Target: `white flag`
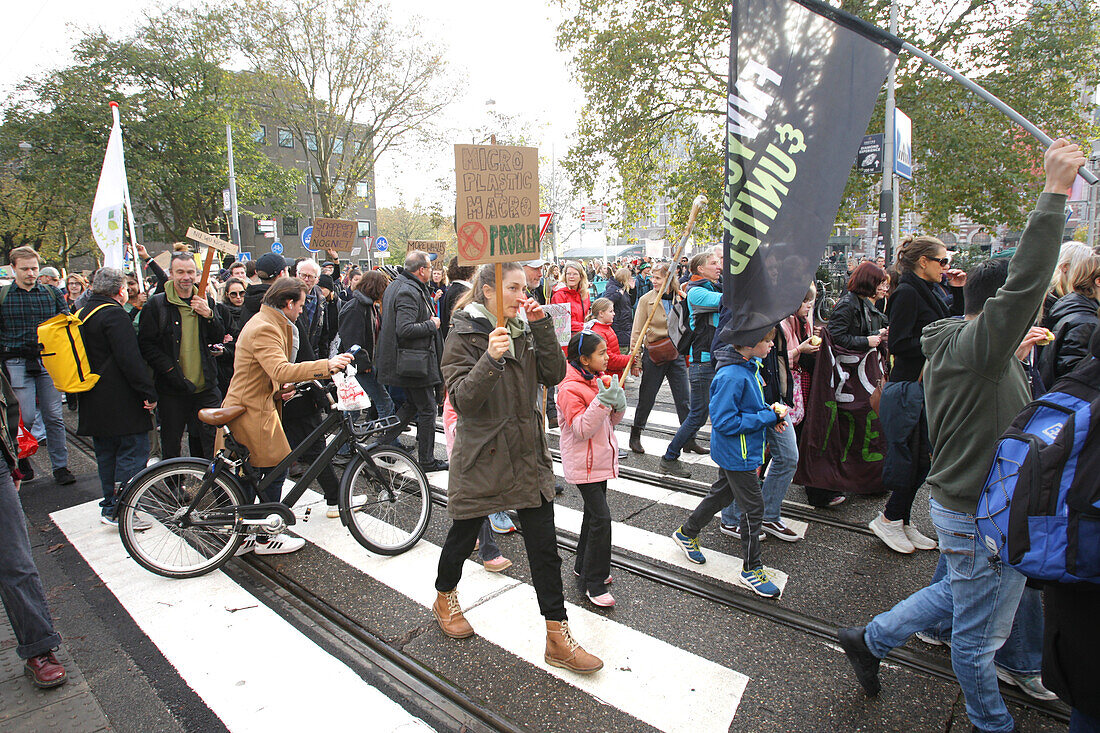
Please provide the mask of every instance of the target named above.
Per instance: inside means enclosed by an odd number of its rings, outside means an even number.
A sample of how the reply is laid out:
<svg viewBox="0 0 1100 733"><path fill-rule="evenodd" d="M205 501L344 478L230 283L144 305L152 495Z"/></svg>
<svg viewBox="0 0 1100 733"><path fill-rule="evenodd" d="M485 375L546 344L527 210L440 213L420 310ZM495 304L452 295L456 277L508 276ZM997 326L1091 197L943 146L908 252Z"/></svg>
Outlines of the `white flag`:
<svg viewBox="0 0 1100 733"><path fill-rule="evenodd" d="M120 269L124 266L123 227L123 216L127 187L121 131L118 108L116 104L112 102L113 122L91 214L91 227L94 238L104 255L104 266Z"/></svg>

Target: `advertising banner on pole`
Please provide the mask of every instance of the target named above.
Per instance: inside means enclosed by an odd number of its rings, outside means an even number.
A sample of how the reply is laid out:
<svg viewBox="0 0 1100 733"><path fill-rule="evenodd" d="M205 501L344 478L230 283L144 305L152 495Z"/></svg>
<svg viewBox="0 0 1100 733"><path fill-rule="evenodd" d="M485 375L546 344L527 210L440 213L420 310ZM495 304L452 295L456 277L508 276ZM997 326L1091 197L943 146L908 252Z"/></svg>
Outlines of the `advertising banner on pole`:
<svg viewBox="0 0 1100 733"><path fill-rule="evenodd" d="M537 148L493 145L459 145L455 146L457 192L456 209L456 228L458 239L458 256L461 264L468 265L535 259L539 253L540 213L538 195L538 153Z"/></svg>

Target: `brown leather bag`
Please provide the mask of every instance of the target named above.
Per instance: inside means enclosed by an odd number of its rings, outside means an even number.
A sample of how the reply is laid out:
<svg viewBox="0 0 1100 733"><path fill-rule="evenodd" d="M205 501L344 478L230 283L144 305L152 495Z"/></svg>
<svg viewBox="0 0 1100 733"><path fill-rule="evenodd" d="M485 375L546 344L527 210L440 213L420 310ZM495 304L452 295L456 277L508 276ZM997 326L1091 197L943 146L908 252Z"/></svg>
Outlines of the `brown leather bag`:
<svg viewBox="0 0 1100 733"><path fill-rule="evenodd" d="M658 365L670 362L675 359L681 357L675 345L668 336L645 346L650 359L653 363Z"/></svg>

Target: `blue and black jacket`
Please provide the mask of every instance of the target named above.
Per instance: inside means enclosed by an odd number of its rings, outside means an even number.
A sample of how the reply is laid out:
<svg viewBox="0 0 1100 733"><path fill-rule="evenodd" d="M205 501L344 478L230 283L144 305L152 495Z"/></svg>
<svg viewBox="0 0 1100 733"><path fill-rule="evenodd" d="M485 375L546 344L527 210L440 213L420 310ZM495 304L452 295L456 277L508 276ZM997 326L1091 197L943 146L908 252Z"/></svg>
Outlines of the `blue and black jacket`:
<svg viewBox="0 0 1100 733"><path fill-rule="evenodd" d="M778 417L765 400L760 359L747 359L731 346L724 346L715 353L716 374L711 386L710 401L710 417L712 425L711 446L711 458L723 469L734 471L754 471L764 462L765 430L779 423Z"/></svg>
<svg viewBox="0 0 1100 733"><path fill-rule="evenodd" d="M705 279L694 279L685 286L688 309L694 334L689 354L691 364L711 362L712 354L711 348L717 332L722 301L721 285Z"/></svg>

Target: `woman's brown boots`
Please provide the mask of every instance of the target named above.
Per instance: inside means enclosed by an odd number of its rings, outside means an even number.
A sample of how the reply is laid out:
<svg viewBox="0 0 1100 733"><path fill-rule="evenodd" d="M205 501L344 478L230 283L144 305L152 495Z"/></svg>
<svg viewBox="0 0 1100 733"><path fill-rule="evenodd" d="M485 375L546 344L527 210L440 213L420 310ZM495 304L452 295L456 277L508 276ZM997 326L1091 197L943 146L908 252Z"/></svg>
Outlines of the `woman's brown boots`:
<svg viewBox="0 0 1100 733"><path fill-rule="evenodd" d="M546 620L547 642L544 659L549 665L567 669L582 674L594 673L602 668L603 664L602 660L584 650L572 636L567 621L554 621Z"/></svg>

